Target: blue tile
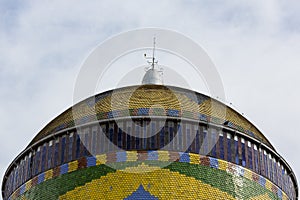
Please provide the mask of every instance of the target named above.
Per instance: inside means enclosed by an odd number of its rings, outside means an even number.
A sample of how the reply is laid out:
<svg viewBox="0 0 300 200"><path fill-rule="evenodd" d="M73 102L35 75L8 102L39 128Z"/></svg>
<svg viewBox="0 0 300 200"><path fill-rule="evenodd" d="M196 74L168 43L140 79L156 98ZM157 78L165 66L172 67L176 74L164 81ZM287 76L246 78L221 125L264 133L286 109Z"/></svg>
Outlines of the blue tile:
<svg viewBox="0 0 300 200"><path fill-rule="evenodd" d="M118 152L116 153L117 161L118 162L126 162L127 158L126 153L125 151L120 151L122 152Z"/></svg>
<svg viewBox="0 0 300 200"><path fill-rule="evenodd" d="M189 163L190 161L190 157L188 153L184 153L180 152L179 155L180 153L180 157L179 162L185 162Z"/></svg>
<svg viewBox="0 0 300 200"><path fill-rule="evenodd" d="M20 195L21 195L25 192L26 186L26 184L23 184L20 188Z"/></svg>
<svg viewBox="0 0 300 200"><path fill-rule="evenodd" d="M87 167L95 166L96 164L96 158L92 156L88 157L87 158Z"/></svg>
<svg viewBox="0 0 300 200"><path fill-rule="evenodd" d="M200 120L203 121L208 121L207 116L203 114L200 114L199 117Z"/></svg>
<svg viewBox="0 0 300 200"><path fill-rule="evenodd" d="M138 115L148 115L149 113L149 108L139 108L137 112Z"/></svg>
<svg viewBox="0 0 300 200"><path fill-rule="evenodd" d="M120 116L120 112L117 110L116 110L112 111L113 118L114 117L119 117Z"/></svg>
<svg viewBox="0 0 300 200"><path fill-rule="evenodd" d="M144 199L151 200L158 200L158 198L152 195L148 191L147 192L141 184L138 189L126 198L123 200L146 200Z"/></svg>
<svg viewBox="0 0 300 200"><path fill-rule="evenodd" d="M146 160L158 160L158 152L156 151L148 151L148 159Z"/></svg>
<svg viewBox="0 0 300 200"><path fill-rule="evenodd" d="M245 172L244 168L240 167L236 167L238 168L236 170L238 175L243 177L245 173Z"/></svg>
<svg viewBox="0 0 300 200"><path fill-rule="evenodd" d="M177 110L172 109L168 109L167 114L168 116L172 116L177 117L179 116L179 111Z"/></svg>
<svg viewBox="0 0 300 200"><path fill-rule="evenodd" d="M282 190L280 189L279 190L278 188L277 195L281 200L282 198Z"/></svg>
<svg viewBox="0 0 300 200"><path fill-rule="evenodd" d="M63 164L60 168L60 175L68 173L68 164Z"/></svg>
<svg viewBox="0 0 300 200"><path fill-rule="evenodd" d="M210 160L210 167L213 168L218 169L219 168L219 164L217 159L215 158L209 158Z"/></svg>
<svg viewBox="0 0 300 200"><path fill-rule="evenodd" d="M42 183L43 182L45 178L45 174L43 173L42 173L38 175L38 184Z"/></svg>
<svg viewBox="0 0 300 200"><path fill-rule="evenodd" d="M265 187L266 181L266 179L261 176L259 178L259 184L264 187Z"/></svg>
<svg viewBox="0 0 300 200"><path fill-rule="evenodd" d="M110 112L107 113L107 118L113 118L113 114L111 110Z"/></svg>

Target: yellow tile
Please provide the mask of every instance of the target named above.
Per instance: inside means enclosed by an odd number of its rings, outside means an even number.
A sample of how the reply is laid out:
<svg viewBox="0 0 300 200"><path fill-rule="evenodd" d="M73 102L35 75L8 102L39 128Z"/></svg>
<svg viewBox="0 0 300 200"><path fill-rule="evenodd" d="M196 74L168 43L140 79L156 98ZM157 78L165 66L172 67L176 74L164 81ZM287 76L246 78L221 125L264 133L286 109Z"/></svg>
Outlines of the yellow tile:
<svg viewBox="0 0 300 200"><path fill-rule="evenodd" d="M45 172L45 181L51 179L53 176L53 170L51 169Z"/></svg>
<svg viewBox="0 0 300 200"><path fill-rule="evenodd" d="M266 184L265 185L266 189L270 190L271 192L272 190L272 184L273 186L272 182L267 179L266 180Z"/></svg>
<svg viewBox="0 0 300 200"><path fill-rule="evenodd" d="M244 177L250 180L252 180L252 178L253 172L249 171L251 170L245 169L244 170Z"/></svg>
<svg viewBox="0 0 300 200"><path fill-rule="evenodd" d="M227 167L228 167L228 163L227 162L222 160L218 160L219 165L219 169L222 170L226 171Z"/></svg>
<svg viewBox="0 0 300 200"><path fill-rule="evenodd" d="M135 151L126 151L127 161L131 161L132 162L133 161L137 161L138 156L137 158L137 152Z"/></svg>
<svg viewBox="0 0 300 200"><path fill-rule="evenodd" d="M288 200L288 198L286 194L284 193L283 192L282 200Z"/></svg>
<svg viewBox="0 0 300 200"><path fill-rule="evenodd" d="M169 152L167 151L157 151L158 153L158 160L161 161L169 161Z"/></svg>
<svg viewBox="0 0 300 200"><path fill-rule="evenodd" d="M96 165L106 164L104 163L106 163L106 156L107 158L106 154L101 154L103 155L96 155Z"/></svg>
<svg viewBox="0 0 300 200"><path fill-rule="evenodd" d="M27 180L25 187L25 191L29 190L32 186L32 179L28 181Z"/></svg>
<svg viewBox="0 0 300 200"><path fill-rule="evenodd" d="M22 200L27 200L27 198L23 195L19 198Z"/></svg>
<svg viewBox="0 0 300 200"><path fill-rule="evenodd" d="M195 154L191 153L189 154L190 158L190 163L193 164L199 164L200 162L200 158L199 154Z"/></svg>
<svg viewBox="0 0 300 200"><path fill-rule="evenodd" d="M68 164L68 172L76 171L78 168L78 161L76 160L74 161L73 161L69 163Z"/></svg>

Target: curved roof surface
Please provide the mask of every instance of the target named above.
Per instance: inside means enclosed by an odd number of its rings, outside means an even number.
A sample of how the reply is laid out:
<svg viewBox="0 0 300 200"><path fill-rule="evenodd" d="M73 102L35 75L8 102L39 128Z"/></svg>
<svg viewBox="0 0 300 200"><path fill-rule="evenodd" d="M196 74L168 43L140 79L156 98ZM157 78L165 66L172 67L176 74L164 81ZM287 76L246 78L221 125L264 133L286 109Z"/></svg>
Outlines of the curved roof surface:
<svg viewBox="0 0 300 200"><path fill-rule="evenodd" d="M50 122L34 137L29 146L35 143L51 134L64 129L70 128L97 120L110 119L118 117L141 116L162 116L187 118L207 122L224 125L244 133L262 142L274 150L274 148L262 133L250 122L236 111L220 102L205 95L189 90L171 86L153 85L144 85L140 86L131 86L108 91L86 99L68 109Z"/></svg>

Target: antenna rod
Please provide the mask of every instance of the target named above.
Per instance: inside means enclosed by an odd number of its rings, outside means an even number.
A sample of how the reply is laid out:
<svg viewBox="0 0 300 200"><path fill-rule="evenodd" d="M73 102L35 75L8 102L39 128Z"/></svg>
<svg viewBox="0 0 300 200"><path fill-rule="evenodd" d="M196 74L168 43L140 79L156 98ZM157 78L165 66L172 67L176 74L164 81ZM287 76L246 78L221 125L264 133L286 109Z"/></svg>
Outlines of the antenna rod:
<svg viewBox="0 0 300 200"><path fill-rule="evenodd" d="M154 36L153 41L153 50L152 63L152 69L154 69L155 57L155 48L156 40L155 42L156 38Z"/></svg>
<svg viewBox="0 0 300 200"><path fill-rule="evenodd" d="M144 54L145 59L151 59L151 61L147 61L150 65L151 63L151 67L150 69L154 70L155 64L159 63L157 62L159 61L155 61L155 52L156 48L155 50L156 44L156 38L154 35L153 40L153 47L152 51L153 49L152 56L153 57L148 57L146 56L148 55Z"/></svg>

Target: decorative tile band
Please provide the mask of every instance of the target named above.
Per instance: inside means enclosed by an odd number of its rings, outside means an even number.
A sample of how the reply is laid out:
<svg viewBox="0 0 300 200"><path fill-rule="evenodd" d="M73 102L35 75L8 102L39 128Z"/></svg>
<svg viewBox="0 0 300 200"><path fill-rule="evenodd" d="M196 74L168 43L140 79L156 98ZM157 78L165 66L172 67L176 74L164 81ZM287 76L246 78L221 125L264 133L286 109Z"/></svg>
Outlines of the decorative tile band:
<svg viewBox="0 0 300 200"><path fill-rule="evenodd" d="M249 179L249 180L257 183L266 189L274 194L280 199L286 200L290 198L279 188L269 180L247 169L240 166L223 160L192 153L188 153L167 151L122 151L120 152L113 152L92 157L83 157L77 160L64 164L53 169L51 169L36 176L32 179L28 181L18 188L8 199L11 200L15 199L27 191L36 186L46 181L65 174L73 172L77 170L104 164L117 163L127 162L148 161L175 162L187 163L195 165L200 165L209 167L213 169L225 171L230 174L237 178L242 177Z"/></svg>

